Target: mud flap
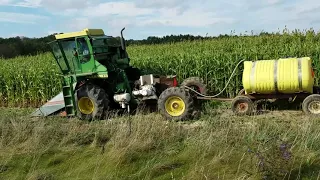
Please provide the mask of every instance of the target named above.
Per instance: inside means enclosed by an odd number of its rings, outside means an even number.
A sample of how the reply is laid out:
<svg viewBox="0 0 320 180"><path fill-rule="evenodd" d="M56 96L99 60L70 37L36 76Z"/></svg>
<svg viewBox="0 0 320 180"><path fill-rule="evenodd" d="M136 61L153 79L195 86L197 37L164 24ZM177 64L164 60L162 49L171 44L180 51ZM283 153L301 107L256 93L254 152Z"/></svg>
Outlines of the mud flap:
<svg viewBox="0 0 320 180"><path fill-rule="evenodd" d="M64 108L65 106L64 99L62 91L61 92L45 104L32 113L31 116L36 117L43 116L47 116L51 115L56 112Z"/></svg>

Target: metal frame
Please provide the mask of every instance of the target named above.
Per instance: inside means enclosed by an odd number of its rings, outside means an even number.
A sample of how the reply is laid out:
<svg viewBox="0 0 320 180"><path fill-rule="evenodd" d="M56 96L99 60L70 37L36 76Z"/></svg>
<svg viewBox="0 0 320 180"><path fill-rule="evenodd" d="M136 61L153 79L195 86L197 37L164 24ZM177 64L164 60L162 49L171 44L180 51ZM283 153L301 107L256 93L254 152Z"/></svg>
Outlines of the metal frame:
<svg viewBox="0 0 320 180"><path fill-rule="evenodd" d="M303 93L305 92L298 93L282 94L284 93L266 94L250 94L240 93L236 96L242 95L243 96L249 97L251 100L256 101L254 100L271 99L286 99L294 97L297 99L303 99L310 95L315 94L319 94L317 91L313 93ZM224 101L233 101L234 98L227 98L209 97L205 97L197 96L197 99L202 100L207 100ZM317 88L319 87L314 87L314 89Z"/></svg>

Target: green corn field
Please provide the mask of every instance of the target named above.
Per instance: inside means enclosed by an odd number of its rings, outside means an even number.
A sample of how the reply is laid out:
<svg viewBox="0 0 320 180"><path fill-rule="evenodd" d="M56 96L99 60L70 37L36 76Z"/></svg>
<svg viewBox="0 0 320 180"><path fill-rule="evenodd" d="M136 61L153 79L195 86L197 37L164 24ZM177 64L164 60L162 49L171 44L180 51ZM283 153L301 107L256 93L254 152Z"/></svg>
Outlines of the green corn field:
<svg viewBox="0 0 320 180"><path fill-rule="evenodd" d="M274 59L288 57L301 57L308 56L312 58L315 71L317 77L315 83L318 84L320 67L319 61L320 49L320 33L310 30L302 31L286 32L283 34L275 33L271 35L251 36L232 36L200 41L188 41L177 43L154 45L133 45L128 47L128 53L131 59L132 65L140 68L148 72L167 75L177 74L179 81L192 76L198 76L204 79L210 94L215 94L223 89L236 64L243 59L248 60ZM50 53L46 53L35 56L20 57L7 60L0 60L0 105L8 107L14 106L19 107L27 107L25 106L37 107L53 97L61 91L61 84L59 74L59 69ZM228 87L222 96L227 97L234 97L241 88L242 84L242 64L235 75Z"/></svg>

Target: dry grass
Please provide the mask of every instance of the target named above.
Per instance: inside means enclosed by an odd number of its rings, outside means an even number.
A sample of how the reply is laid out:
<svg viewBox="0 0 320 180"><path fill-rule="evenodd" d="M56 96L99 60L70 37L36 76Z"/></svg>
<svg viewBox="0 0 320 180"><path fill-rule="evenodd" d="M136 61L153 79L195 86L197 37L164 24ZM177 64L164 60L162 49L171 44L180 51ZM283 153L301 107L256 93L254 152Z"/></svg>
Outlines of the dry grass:
<svg viewBox="0 0 320 180"><path fill-rule="evenodd" d="M48 118L32 119L22 115L30 111L2 109L0 119L0 179L6 179L189 179L260 179L264 177L283 179L315 179L320 177L320 161L319 154L320 124L318 119L310 119L300 112L275 112L249 117L234 117L227 109L213 110L208 108L198 121L174 122L165 121L158 114L140 115L129 117L120 117L106 121L100 121L88 123L73 119Z"/></svg>

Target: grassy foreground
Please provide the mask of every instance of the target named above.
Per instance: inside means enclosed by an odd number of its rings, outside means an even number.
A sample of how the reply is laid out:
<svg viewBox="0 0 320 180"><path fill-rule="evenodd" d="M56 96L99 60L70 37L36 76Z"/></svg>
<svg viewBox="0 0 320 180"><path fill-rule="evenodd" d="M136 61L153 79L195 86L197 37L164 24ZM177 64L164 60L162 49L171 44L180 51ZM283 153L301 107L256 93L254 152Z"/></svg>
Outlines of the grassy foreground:
<svg viewBox="0 0 320 180"><path fill-rule="evenodd" d="M52 179L173 179L259 179L265 177L281 179L316 179L320 177L320 154L319 150L320 130L320 120L307 118L302 112L275 112L249 117L234 117L223 106L213 111L209 106L198 122L171 122L163 120L158 114L137 115L130 118L125 116L109 120L88 123L74 119L48 118L32 119L26 116L30 113L30 109L0 109L0 179L29 179L33 180Z"/></svg>

